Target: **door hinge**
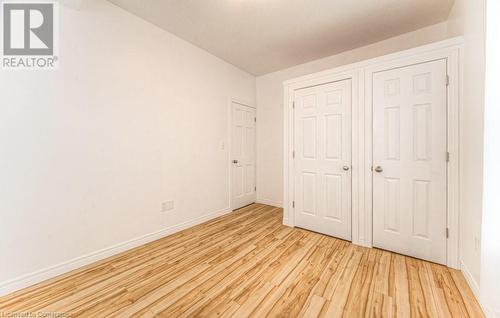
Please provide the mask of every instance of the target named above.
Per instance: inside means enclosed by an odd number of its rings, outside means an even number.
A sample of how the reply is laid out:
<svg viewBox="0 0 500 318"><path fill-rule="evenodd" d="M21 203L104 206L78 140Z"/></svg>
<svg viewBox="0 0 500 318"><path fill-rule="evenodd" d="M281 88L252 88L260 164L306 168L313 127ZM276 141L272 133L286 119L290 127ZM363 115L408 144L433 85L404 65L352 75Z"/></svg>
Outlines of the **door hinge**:
<svg viewBox="0 0 500 318"><path fill-rule="evenodd" d="M295 151L292 151L292 158L295 158Z"/></svg>
<svg viewBox="0 0 500 318"><path fill-rule="evenodd" d="M295 101L293 101L292 106L293 109L295 109Z"/></svg>
<svg viewBox="0 0 500 318"><path fill-rule="evenodd" d="M446 228L446 237L448 240L449 236L449 228Z"/></svg>
<svg viewBox="0 0 500 318"><path fill-rule="evenodd" d="M446 162L450 162L450 152L446 152Z"/></svg>
<svg viewBox="0 0 500 318"><path fill-rule="evenodd" d="M254 118L254 122L258 121L257 120L255 116Z"/></svg>
<svg viewBox="0 0 500 318"><path fill-rule="evenodd" d="M445 79L446 86L449 86L450 84L450 76L448 75L446 75L446 81Z"/></svg>
<svg viewBox="0 0 500 318"><path fill-rule="evenodd" d="M292 201L292 207L295 208L295 203L296 202Z"/></svg>
<svg viewBox="0 0 500 318"><path fill-rule="evenodd" d="M257 189L256 185L254 188L255 192Z"/></svg>

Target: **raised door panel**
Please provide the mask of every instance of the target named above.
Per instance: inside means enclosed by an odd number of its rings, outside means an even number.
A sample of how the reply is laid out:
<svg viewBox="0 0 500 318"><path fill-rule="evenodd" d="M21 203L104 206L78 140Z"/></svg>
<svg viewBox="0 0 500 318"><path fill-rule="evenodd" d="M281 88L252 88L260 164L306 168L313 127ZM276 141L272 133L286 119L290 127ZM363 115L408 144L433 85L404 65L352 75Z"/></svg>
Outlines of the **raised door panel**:
<svg viewBox="0 0 500 318"><path fill-rule="evenodd" d="M316 193L316 173L304 172L302 175L302 205L301 203L302 208L302 212L311 215L316 215L317 196Z"/></svg>
<svg viewBox="0 0 500 318"><path fill-rule="evenodd" d="M383 217L384 231L390 232L396 234L401 234L400 219L401 208L400 199L401 199L400 192L401 183L399 178L384 178L384 203L383 201L384 212Z"/></svg>
<svg viewBox="0 0 500 318"><path fill-rule="evenodd" d="M317 138L316 140L317 128L317 117L305 117L300 119L302 123L302 132L303 136L302 141L302 147L303 151L301 152L303 159L316 159L316 146Z"/></svg>
<svg viewBox="0 0 500 318"><path fill-rule="evenodd" d="M329 115L326 115L325 121L326 129L326 159L341 160L342 158L342 145L343 141L342 124L342 114L333 114Z"/></svg>
<svg viewBox="0 0 500 318"><path fill-rule="evenodd" d="M392 107L384 107L384 121L385 125L384 130L384 137L385 160L400 160L400 123L401 119L399 106Z"/></svg>
<svg viewBox="0 0 500 318"><path fill-rule="evenodd" d="M325 209L325 217L332 220L336 222L343 222L342 209L342 204L343 198L342 183L342 175L338 174L326 174L325 177L325 196L326 200Z"/></svg>

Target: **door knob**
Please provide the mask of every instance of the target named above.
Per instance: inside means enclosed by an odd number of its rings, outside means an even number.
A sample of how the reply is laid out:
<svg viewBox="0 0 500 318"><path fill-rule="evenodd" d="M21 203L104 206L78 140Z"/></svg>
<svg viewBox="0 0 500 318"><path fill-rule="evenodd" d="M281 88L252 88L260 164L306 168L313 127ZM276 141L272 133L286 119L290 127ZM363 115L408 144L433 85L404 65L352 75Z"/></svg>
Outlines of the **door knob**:
<svg viewBox="0 0 500 318"><path fill-rule="evenodd" d="M383 172L383 168L381 166L377 166L375 169L376 172L379 173Z"/></svg>
<svg viewBox="0 0 500 318"><path fill-rule="evenodd" d="M238 160L233 160L233 163L236 164L238 163Z"/></svg>
<svg viewBox="0 0 500 318"><path fill-rule="evenodd" d="M345 171L349 171L350 169L350 167L348 166L343 166L343 170Z"/></svg>

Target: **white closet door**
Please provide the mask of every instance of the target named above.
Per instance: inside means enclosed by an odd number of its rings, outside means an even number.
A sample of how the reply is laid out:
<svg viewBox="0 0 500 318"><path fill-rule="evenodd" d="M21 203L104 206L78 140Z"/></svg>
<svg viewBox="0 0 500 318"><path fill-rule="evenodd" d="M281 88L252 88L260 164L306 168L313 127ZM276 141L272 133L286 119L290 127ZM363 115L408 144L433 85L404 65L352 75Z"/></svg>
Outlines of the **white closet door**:
<svg viewBox="0 0 500 318"><path fill-rule="evenodd" d="M351 99L352 93L351 80L346 80L295 91L295 226L351 241Z"/></svg>
<svg viewBox="0 0 500 318"><path fill-rule="evenodd" d="M232 179L231 202L232 209L237 209L255 202L256 194L255 187L256 183L255 176L256 159L255 152L255 119L256 113L255 109L238 103L233 103L232 108L232 174Z"/></svg>
<svg viewBox="0 0 500 318"><path fill-rule="evenodd" d="M447 132L446 60L435 61L376 73L373 78L373 118L374 122L373 141L373 242L376 247L442 264L446 264L446 228Z"/></svg>

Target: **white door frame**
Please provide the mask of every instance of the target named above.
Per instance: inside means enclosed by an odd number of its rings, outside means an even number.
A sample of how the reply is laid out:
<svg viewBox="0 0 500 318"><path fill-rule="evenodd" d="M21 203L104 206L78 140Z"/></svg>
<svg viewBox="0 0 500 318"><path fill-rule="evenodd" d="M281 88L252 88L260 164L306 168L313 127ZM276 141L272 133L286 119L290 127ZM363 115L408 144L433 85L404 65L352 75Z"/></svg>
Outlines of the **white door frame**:
<svg viewBox="0 0 500 318"><path fill-rule="evenodd" d="M284 199L283 203L284 213L283 224L294 227L294 167L293 163L294 135L293 99L295 90L345 79L351 79L353 92L352 107L352 243L371 248L373 231L372 214L372 121L372 73L381 71L440 59L446 59L449 79L449 84L447 92L448 151L451 155L447 170L447 219L449 234L447 245L447 265L452 268L459 269L459 232L461 160L462 156L460 144L461 126L461 93L462 82L461 78L463 41L462 36L447 40L392 54L344 66L301 77L284 82Z"/></svg>
<svg viewBox="0 0 500 318"><path fill-rule="evenodd" d="M228 197L230 211L234 210L232 199L233 191L233 163L232 152L233 148L232 144L233 140L232 132L233 118L233 105L234 103L255 109L257 117L257 110L256 106L251 103L241 100L237 98L231 97L228 103L228 140L227 144L228 154L227 159L229 170L229 178L228 182L229 188L229 199ZM258 183L256 178L257 174L257 123L254 130L255 135L254 142L254 148L255 164L254 175L255 185ZM255 203L257 200L257 193L255 190Z"/></svg>

